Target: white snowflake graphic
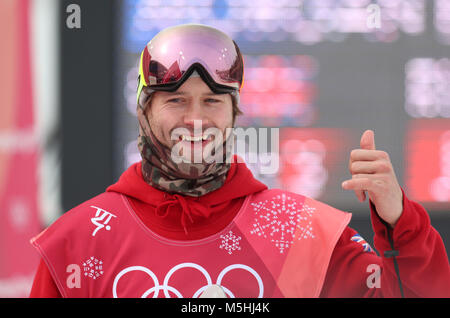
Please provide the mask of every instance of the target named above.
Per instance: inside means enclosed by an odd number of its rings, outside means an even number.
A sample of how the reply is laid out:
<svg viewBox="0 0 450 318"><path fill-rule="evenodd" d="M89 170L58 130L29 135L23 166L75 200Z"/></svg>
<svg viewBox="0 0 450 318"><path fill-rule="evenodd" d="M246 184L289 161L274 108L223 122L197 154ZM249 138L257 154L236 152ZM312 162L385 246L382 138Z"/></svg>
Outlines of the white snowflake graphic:
<svg viewBox="0 0 450 318"><path fill-rule="evenodd" d="M275 196L269 200L262 201L255 203L251 203L255 212L255 222L250 233L255 234L264 238L269 238L279 250L281 254L293 244L295 240L301 240L315 237L313 232L312 223L310 219L316 209L311 207L306 204L297 201L293 198L283 193Z"/></svg>
<svg viewBox="0 0 450 318"><path fill-rule="evenodd" d="M84 273L84 275L91 278L95 280L96 279L103 275L103 262L92 256L82 264Z"/></svg>
<svg viewBox="0 0 450 318"><path fill-rule="evenodd" d="M222 239L221 244L219 247L221 249L225 249L230 255L236 250L241 250L240 243L241 237L236 235L230 230L227 234L219 236Z"/></svg>

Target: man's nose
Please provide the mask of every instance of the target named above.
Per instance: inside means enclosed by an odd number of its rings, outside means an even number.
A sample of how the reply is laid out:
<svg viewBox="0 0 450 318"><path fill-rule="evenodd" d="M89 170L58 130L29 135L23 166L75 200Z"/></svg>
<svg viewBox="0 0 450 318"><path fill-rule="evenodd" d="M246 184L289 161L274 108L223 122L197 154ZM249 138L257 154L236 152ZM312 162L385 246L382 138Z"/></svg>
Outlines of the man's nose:
<svg viewBox="0 0 450 318"><path fill-rule="evenodd" d="M185 125L194 127L194 121L200 121L203 123L201 124L206 124L207 119L202 108L200 104L196 102L197 103L193 103L186 108L184 115L184 123Z"/></svg>

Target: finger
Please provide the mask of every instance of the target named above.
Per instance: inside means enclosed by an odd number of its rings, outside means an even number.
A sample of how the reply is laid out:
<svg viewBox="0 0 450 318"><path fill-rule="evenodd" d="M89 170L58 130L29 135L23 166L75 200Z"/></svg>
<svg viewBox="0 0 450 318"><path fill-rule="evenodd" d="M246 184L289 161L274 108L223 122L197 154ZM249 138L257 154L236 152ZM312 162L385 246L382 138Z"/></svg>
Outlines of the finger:
<svg viewBox="0 0 450 318"><path fill-rule="evenodd" d="M350 161L371 161L380 159L389 160L389 156L387 152L379 150L378 150L355 149L351 151L350 157Z"/></svg>
<svg viewBox="0 0 450 318"><path fill-rule="evenodd" d="M342 183L342 187L346 190L363 191L368 191L372 190L373 186L373 182L372 179L366 176L357 175L357 177L352 178L354 179L347 180Z"/></svg>
<svg viewBox="0 0 450 318"><path fill-rule="evenodd" d="M366 198L366 194L365 191L363 191L357 190L359 191L354 191L354 192L356 196L360 202L364 202Z"/></svg>
<svg viewBox="0 0 450 318"><path fill-rule="evenodd" d="M380 160L377 160L373 161L352 161L349 167L349 170L352 175L357 174L367 174L382 173L389 172L390 170L389 162Z"/></svg>
<svg viewBox="0 0 450 318"><path fill-rule="evenodd" d="M350 161L349 166L349 170L352 175L359 174L368 174L375 173L376 171L376 161Z"/></svg>
<svg viewBox="0 0 450 318"><path fill-rule="evenodd" d="M360 148L363 149L369 150L373 150L377 149L375 147L374 132L371 130L366 130L363 134L360 141Z"/></svg>
<svg viewBox="0 0 450 318"><path fill-rule="evenodd" d="M366 179L373 180L377 178L377 176L373 174L367 174L362 173L358 174L354 174L352 175L352 179L350 180L356 179L360 179L364 178Z"/></svg>
<svg viewBox="0 0 450 318"><path fill-rule="evenodd" d="M352 169L352 165L354 162L361 161L367 161L369 162L374 161L379 159L378 154L374 153L374 150L369 150L356 149L352 150L350 155L348 164L348 168L351 173Z"/></svg>
<svg viewBox="0 0 450 318"><path fill-rule="evenodd" d="M364 190L355 190L354 192L356 196L360 202L364 202L366 198L366 194ZM346 190L351 190L351 188L353 185L354 184L349 182L352 180L347 180L342 183L342 188L344 188Z"/></svg>

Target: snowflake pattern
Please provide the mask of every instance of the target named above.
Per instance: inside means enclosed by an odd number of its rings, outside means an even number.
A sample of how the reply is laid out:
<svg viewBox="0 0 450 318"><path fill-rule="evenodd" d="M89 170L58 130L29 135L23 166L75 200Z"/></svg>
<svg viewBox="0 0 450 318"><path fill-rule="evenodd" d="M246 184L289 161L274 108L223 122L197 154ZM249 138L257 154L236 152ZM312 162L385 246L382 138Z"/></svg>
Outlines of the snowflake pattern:
<svg viewBox="0 0 450 318"><path fill-rule="evenodd" d="M95 280L96 279L103 275L103 262L92 256L82 264L83 266L84 275L91 278Z"/></svg>
<svg viewBox="0 0 450 318"><path fill-rule="evenodd" d="M222 239L221 244L218 248L226 250L230 255L236 250L241 250L241 246L238 244L240 244L241 236L237 236L230 230L227 234L219 236Z"/></svg>
<svg viewBox="0 0 450 318"><path fill-rule="evenodd" d="M315 237L313 231L311 217L316 209L298 201L284 193L277 195L270 199L251 204L255 212L255 216L253 229L249 232L270 240L282 254L297 240L307 239Z"/></svg>

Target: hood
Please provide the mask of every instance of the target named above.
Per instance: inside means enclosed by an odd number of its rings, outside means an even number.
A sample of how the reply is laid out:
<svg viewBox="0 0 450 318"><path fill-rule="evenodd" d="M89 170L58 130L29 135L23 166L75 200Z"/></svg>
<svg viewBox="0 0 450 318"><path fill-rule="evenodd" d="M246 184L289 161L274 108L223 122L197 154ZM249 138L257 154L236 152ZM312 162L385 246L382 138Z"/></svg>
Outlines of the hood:
<svg viewBox="0 0 450 318"><path fill-rule="evenodd" d="M169 224L177 223L181 225L185 233L187 234L188 223L203 222L213 214L217 212L226 210L227 204L232 201L266 189L266 185L255 179L252 173L248 168L245 163L237 163L236 156L227 174L226 180L223 186L216 190L199 197L190 197L177 194L171 194L157 189L151 186L144 181L141 170L142 168L141 161L132 165L124 172L116 183L108 187L106 191L119 193L138 201L141 206L146 205L153 207L156 215L160 218L166 219Z"/></svg>

